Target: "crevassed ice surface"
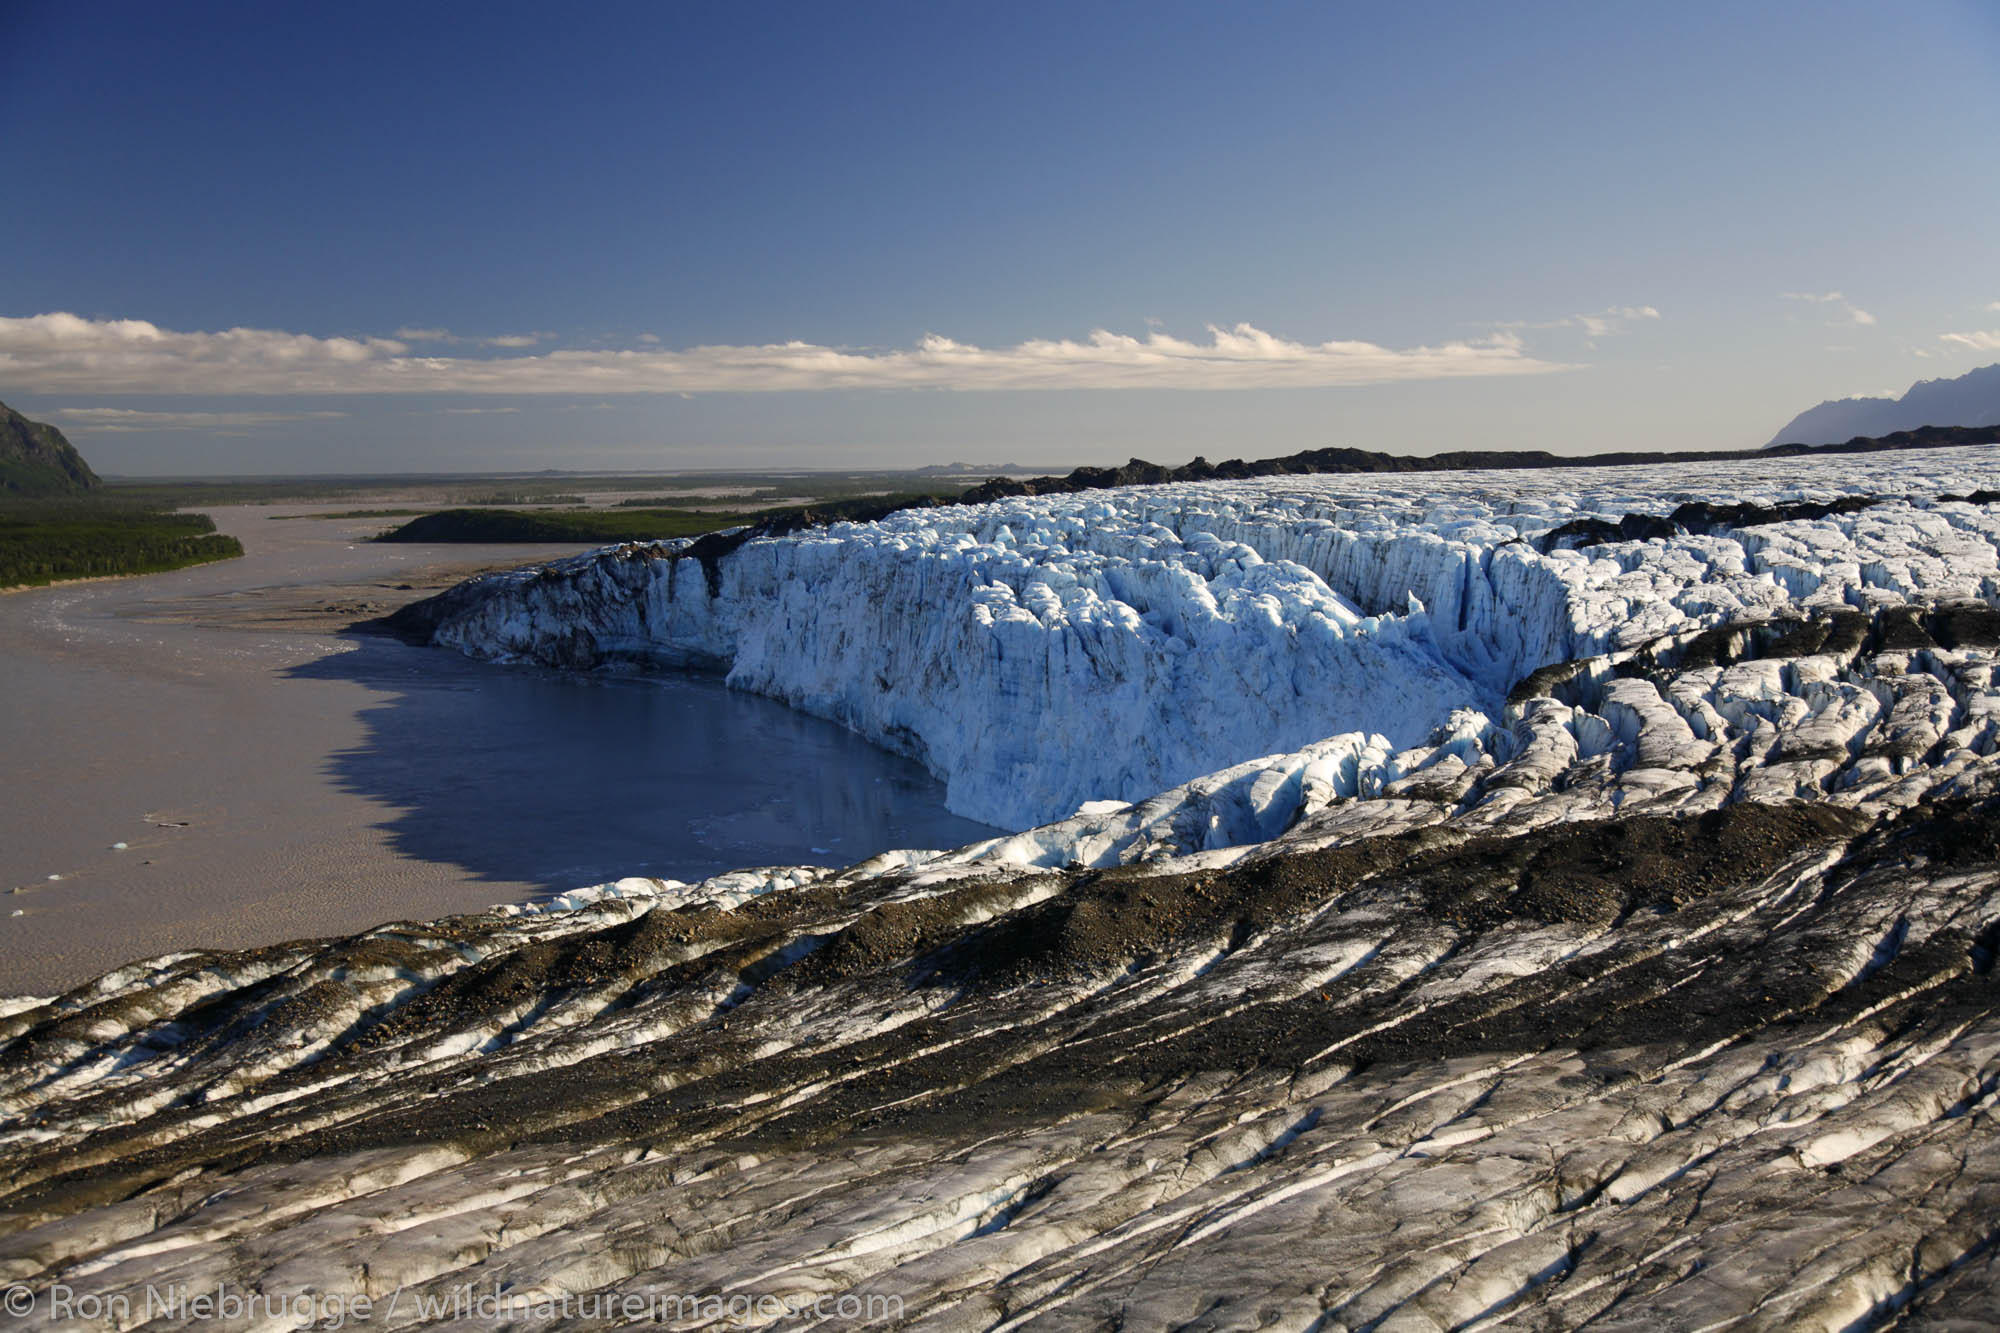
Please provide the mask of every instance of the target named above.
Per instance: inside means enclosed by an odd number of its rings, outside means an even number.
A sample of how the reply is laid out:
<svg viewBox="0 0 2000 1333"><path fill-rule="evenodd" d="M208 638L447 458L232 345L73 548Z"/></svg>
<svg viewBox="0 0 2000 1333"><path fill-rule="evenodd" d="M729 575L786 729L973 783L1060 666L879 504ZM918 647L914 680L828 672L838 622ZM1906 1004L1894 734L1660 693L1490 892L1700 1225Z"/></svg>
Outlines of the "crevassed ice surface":
<svg viewBox="0 0 2000 1333"><path fill-rule="evenodd" d="M1450 736L1492 751L1508 689L1533 669L1726 622L1813 610L1993 596L2000 522L1991 507L1941 499L1992 484L2000 449L1986 447L1817 459L1574 470L1280 478L1146 487L930 509L747 543L714 568L668 557L686 543L621 548L490 581L486 596L442 625L438 640L487 657L589 664L609 657L725 666L731 685L781 698L921 759L948 784L948 806L968 816L1017 829L1059 818L1092 801L1133 802L1261 755L1293 753L1331 736L1357 737L1326 770L1347 796L1398 776L1387 757ZM1542 554L1529 541L1574 518L1667 513L1683 501L1785 503L1856 495L1902 497L1854 514Z"/></svg>

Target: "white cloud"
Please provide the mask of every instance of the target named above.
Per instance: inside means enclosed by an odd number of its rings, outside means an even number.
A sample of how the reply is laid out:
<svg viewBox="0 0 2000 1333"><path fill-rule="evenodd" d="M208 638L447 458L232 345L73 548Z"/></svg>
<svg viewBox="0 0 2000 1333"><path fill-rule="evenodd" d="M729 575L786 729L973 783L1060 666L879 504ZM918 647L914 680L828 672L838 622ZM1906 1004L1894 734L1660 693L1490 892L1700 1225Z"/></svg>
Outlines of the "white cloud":
<svg viewBox="0 0 2000 1333"><path fill-rule="evenodd" d="M1575 322L1585 329L1590 336L1597 337L1623 332L1625 322L1639 320L1656 320L1660 318L1659 312L1652 306L1637 307L1613 307L1594 315L1580 315L1573 317Z"/></svg>
<svg viewBox="0 0 2000 1333"><path fill-rule="evenodd" d="M1034 339L1010 347L984 348L931 334L909 349L853 350L800 342L684 349L571 350L484 357L411 355L407 340L333 338L241 328L215 333L170 331L138 320L96 321L61 313L0 320L0 387L46 392L233 394L453 393L516 394L763 392L845 389L938 388L969 390L1162 388L1212 390L1360 385L1402 381L1547 373L1571 368L1532 358L1514 333L1399 350L1363 341L1294 342L1244 324L1210 328L1207 343L1154 332L1140 338L1098 330L1084 340Z"/></svg>
<svg viewBox="0 0 2000 1333"><path fill-rule="evenodd" d="M488 337L474 337L458 335L439 327L404 327L397 330L394 337L404 342L430 344L486 346L513 349L532 347L543 341L545 335L539 333Z"/></svg>
<svg viewBox="0 0 2000 1333"><path fill-rule="evenodd" d="M1660 312L1652 305L1640 306L1612 306L1597 312L1572 315L1547 321L1506 321L1493 326L1505 329L1536 329L1581 328L1591 339L1624 333L1628 324L1636 321L1661 319Z"/></svg>
<svg viewBox="0 0 2000 1333"><path fill-rule="evenodd" d="M2000 313L2000 301L1994 301L1987 304L1984 308L1987 313Z"/></svg>
<svg viewBox="0 0 2000 1333"><path fill-rule="evenodd" d="M113 408L58 408L48 414L95 433L172 430L218 430L247 429L294 422L339 419L347 415L343 411L285 412L196 412L150 411Z"/></svg>
<svg viewBox="0 0 2000 1333"><path fill-rule="evenodd" d="M1876 316L1855 306L1847 300L1842 292L1837 290L1823 293L1780 292L1780 299L1826 306L1838 306L1840 310L1838 317L1827 321L1827 327L1862 327L1876 325Z"/></svg>
<svg viewBox="0 0 2000 1333"><path fill-rule="evenodd" d="M458 407L441 409L441 415L490 415L516 413L520 409L512 406L500 407Z"/></svg>
<svg viewBox="0 0 2000 1333"><path fill-rule="evenodd" d="M1955 344L1978 351L2000 351L2000 330L1940 334L1940 341Z"/></svg>

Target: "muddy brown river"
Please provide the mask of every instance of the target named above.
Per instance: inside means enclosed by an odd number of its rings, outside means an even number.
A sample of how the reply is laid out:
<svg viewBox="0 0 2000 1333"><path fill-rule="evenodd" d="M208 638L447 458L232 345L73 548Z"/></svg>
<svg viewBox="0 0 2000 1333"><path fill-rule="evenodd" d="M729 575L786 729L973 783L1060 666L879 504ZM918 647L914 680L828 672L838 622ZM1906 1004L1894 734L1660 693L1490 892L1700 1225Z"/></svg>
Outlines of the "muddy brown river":
<svg viewBox="0 0 2000 1333"><path fill-rule="evenodd" d="M244 541L245 558L168 574L0 594L0 993L49 993L136 958L187 949L243 947L300 936L348 934L388 920L466 912L633 874L688 879L755 864L847 864L889 847L953 847L993 832L943 809L943 788L920 767L834 725L701 677L580 677L479 663L343 628L478 568L543 560L584 547L374 545L381 519L285 518L310 505L213 508L218 527Z"/></svg>

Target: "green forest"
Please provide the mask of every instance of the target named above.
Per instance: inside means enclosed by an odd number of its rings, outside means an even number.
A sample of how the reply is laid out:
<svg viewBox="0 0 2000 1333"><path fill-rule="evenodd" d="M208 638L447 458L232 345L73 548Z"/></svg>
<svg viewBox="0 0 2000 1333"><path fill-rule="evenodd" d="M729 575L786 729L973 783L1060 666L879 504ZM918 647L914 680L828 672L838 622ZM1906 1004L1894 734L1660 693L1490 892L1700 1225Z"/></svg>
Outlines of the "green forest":
<svg viewBox="0 0 2000 1333"><path fill-rule="evenodd" d="M238 539L216 533L214 521L205 514L173 514L149 506L91 498L0 501L0 587L33 586L71 579L165 571L243 554Z"/></svg>

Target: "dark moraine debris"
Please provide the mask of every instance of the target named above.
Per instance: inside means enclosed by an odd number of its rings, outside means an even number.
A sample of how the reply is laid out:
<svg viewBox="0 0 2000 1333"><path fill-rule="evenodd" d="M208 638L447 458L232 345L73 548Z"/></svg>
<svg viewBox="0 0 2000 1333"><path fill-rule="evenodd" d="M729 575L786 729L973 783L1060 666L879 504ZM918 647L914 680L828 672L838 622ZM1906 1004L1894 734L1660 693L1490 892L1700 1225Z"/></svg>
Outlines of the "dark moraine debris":
<svg viewBox="0 0 2000 1333"><path fill-rule="evenodd" d="M865 497L786 510L760 522L695 538L688 546L670 554L673 559L695 559L703 569L710 597L720 593L720 562L751 540L781 537L839 522L869 523L905 509L926 507L935 502L926 496L879 499Z"/></svg>
<svg viewBox="0 0 2000 1333"><path fill-rule="evenodd" d="M2000 645L2000 610L1985 602L1961 602L1936 607L1929 612L1927 620L1930 633L1940 645L1949 649L1989 649Z"/></svg>
<svg viewBox="0 0 2000 1333"><path fill-rule="evenodd" d="M1796 1278L1797 1255L1836 1245L1852 1265L1891 1264L1914 1295L1943 1300L1991 1223L1967 1155L1988 1143L1978 1050L1999 1049L2000 800L1935 799L1883 818L1823 805L1735 805L1700 816L1596 818L1511 834L1424 830L1191 872L1069 871L920 887L893 873L839 879L739 904L507 923L475 918L170 964L139 1001L112 1008L84 993L0 1021L17 1139L0 1144L0 1275L35 1286L84 1280L128 1246L171 1245L190 1278L360 1293L376 1272L414 1274L415 1289L522 1280L588 1259L590 1287L701 1283L787 1256L940 1317L1048 1303L1051 1327L1100 1327L1118 1306L1199 1298L1246 1315L1294 1293L1333 1309L1434 1311L1460 1324L1494 1298L1448 1299L1428 1283L1550 1250L1574 1265L1567 1283L1517 1283L1510 1309L1555 1327L1582 1323L1564 1293L1587 1282L1634 1320L1672 1325L1687 1298L1707 1313L1817 1290L1866 1297L1865 1275L1816 1286ZM112 1057L152 1066L144 1104L46 1079ZM1292 1199L1311 1207L1278 1214L1295 1265L1245 1265L1264 1228L1224 1222ZM883 1207L905 1238L856 1253L821 1248ZM433 1215L450 1225L326 1230L320 1219ZM1431 1278L1376 1290L1419 1241ZM1824 1196L1874 1179L1869 1209L1849 1209ZM1680 1280L1703 1267L1735 1275L1720 1291ZM1671 1273L1634 1260L1672 1241ZM1934 1247L1908 1279L1912 1232ZM959 1220L929 1228L926 1206Z"/></svg>
<svg viewBox="0 0 2000 1333"><path fill-rule="evenodd" d="M1886 652L1913 652L1936 647L1937 643L1927 630L1923 608L1916 606L1900 606L1884 609L1876 615L1872 634L1865 650L1875 653Z"/></svg>
<svg viewBox="0 0 2000 1333"><path fill-rule="evenodd" d="M1594 677L1603 674L1646 677L1666 684L1676 672L1764 659L1784 660L1828 655L1844 661L1884 653L1908 653L1930 648L1981 649L2000 646L2000 612L1981 602L1954 602L1930 606L1898 606L1867 613L1848 609L1822 610L1801 618L1728 622L1687 636L1671 636L1619 656L1575 659L1544 665L1516 682L1506 697L1510 706L1545 697L1580 703L1592 693Z"/></svg>
<svg viewBox="0 0 2000 1333"><path fill-rule="evenodd" d="M1684 503L1665 517L1633 512L1613 522L1595 518L1578 519L1560 526L1535 539L1534 546L1545 554L1556 549L1578 549L1610 542L1661 540L1684 534L1711 534L1794 520L1817 520L1833 515L1859 512L1884 502L1878 497L1851 496L1830 502L1798 502L1771 506L1701 502Z"/></svg>
<svg viewBox="0 0 2000 1333"><path fill-rule="evenodd" d="M617 993L616 1012L666 1005L675 992L706 992L720 976L796 1007L825 986L860 986L897 1005L948 993L957 1007L1007 1003L1025 986L1107 981L1212 939L1232 953L1282 955L1282 941L1337 904L1372 902L1472 941L1516 923L1612 931L1635 912L1673 913L1755 885L1806 851L1850 845L1849 872L1916 849L1970 865L2000 849L1995 806L1955 802L1885 825L1831 806L1729 807L1698 818L1600 819L1522 835L1460 839L1429 833L1372 839L1336 849L1263 858L1232 870L1186 875L1120 870L1063 873L1055 895L981 923L1010 896L980 885L915 905L876 898L891 886L801 891L724 912L657 911L581 934L507 944L350 1021L307 1065L269 1074L262 1090L309 1090L340 1074L362 1074L374 1053L500 1022L526 1004L545 1011L590 994ZM454 1080L426 1099L421 1116L389 1112L401 1099L384 1089L380 1113L328 1086L322 1095L359 1113L332 1130L314 1130L298 1104L185 1136L166 1131L186 1118L175 1109L97 1132L56 1195L73 1201L86 1180L116 1178L119 1191L202 1164L207 1169L264 1155L300 1161L322 1153L534 1134L582 1144L624 1132L602 1116L658 1087L658 1060L768 1092L807 1085L852 1058L852 1053L784 1056L776 1085L770 1069L724 1072L741 1045L730 1016L759 1025L747 995L657 1042L647 1060L596 1059L539 1073L525 1066L498 1086ZM253 1050L280 1048L336 1011L334 978L306 982L298 966L202 1002L177 1015L198 1064L224 1070ZM1249 1046L1171 1040L1142 1054L1150 1079L1300 1061L1328 1039L1399 1021L1387 996L1355 1009L1278 1009L1230 1027L1262 1034ZM317 970L432 972L453 936L448 926L435 945L406 934L317 945ZM92 1006L26 1025L4 1047L9 1060L44 1062L120 1016ZM1008 1030L981 1039L1009 1056L978 1075L996 1074L1019 1055L1070 1076L1099 1054L1039 1053L1035 1033ZM1579 1040L1611 1011L1579 999L1569 1020L1541 1005L1542 1040ZM894 1066L896 1043L882 1043L878 1106L924 1093L924 1080ZM212 972L289 962L294 956L271 950L203 959ZM1167 1023L1183 999L1168 993L1127 1017ZM809 1100L778 1117L800 1127L828 1122ZM1574 975L1604 981L1618 971L1616 949ZM741 1106L727 1116L742 1131L768 1117ZM1090 1032L1095 1005L1079 996L1077 1034ZM722 1110L704 1095L702 1116Z"/></svg>
<svg viewBox="0 0 2000 1333"><path fill-rule="evenodd" d="M478 604L486 595L485 576L475 576L431 596L407 603L386 616L359 621L354 627L358 631L388 634L415 646L431 645L438 627L454 616Z"/></svg>
<svg viewBox="0 0 2000 1333"><path fill-rule="evenodd" d="M1590 659L1571 659L1542 666L1521 679L1510 690L1506 700L1511 706L1536 698L1556 695L1560 688L1591 668Z"/></svg>

